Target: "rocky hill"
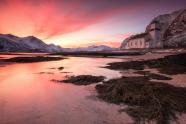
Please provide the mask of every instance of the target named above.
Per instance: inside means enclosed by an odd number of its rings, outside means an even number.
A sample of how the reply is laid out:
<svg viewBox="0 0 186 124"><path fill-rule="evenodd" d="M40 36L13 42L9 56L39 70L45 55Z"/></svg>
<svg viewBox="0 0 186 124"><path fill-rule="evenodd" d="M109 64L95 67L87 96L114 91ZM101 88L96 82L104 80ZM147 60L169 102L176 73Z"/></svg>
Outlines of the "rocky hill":
<svg viewBox="0 0 186 124"><path fill-rule="evenodd" d="M186 7L185 9L181 9L177 11L173 12L169 14L160 15L154 18L149 24L146 28L145 33L149 33L151 31L151 27L153 23L155 23L159 24L159 29L157 30L160 30L161 39L163 46L163 48L171 48L186 47ZM124 48L125 45L128 40L130 40L130 38L136 36L134 35L124 40L120 48ZM146 40L148 40L148 37L146 37Z"/></svg>
<svg viewBox="0 0 186 124"><path fill-rule="evenodd" d="M172 21L172 22L168 27L165 32L163 36L165 43L164 42L165 47L169 47L173 48L178 47L186 47L186 10L183 11L178 15L176 19Z"/></svg>
<svg viewBox="0 0 186 124"><path fill-rule="evenodd" d="M49 44L49 45L45 43L41 40L33 36L23 37L18 37L11 34L0 34L0 52L61 52L62 50L63 49L59 46L53 45L54 44Z"/></svg>
<svg viewBox="0 0 186 124"><path fill-rule="evenodd" d="M153 22L158 22L160 24L161 34L163 35L169 26L173 21L173 19L174 21L176 17L181 14L183 10L182 9L177 11L176 11L169 14L160 15L156 17L151 21L149 25L147 25L146 29L145 33L146 32L150 31L150 27Z"/></svg>

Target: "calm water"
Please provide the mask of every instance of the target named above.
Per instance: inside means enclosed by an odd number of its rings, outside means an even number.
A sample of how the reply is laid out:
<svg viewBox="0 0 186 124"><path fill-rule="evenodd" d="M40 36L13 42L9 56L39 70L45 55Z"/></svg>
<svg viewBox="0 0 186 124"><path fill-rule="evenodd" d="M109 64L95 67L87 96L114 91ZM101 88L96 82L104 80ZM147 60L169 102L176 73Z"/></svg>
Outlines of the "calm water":
<svg viewBox="0 0 186 124"><path fill-rule="evenodd" d="M0 67L0 124L121 124L132 123L131 118L124 113L120 113L117 111L123 107L121 106L110 104L100 100L96 97L95 84L87 86L78 86L71 84L60 83L56 83L51 81L53 79L63 79L67 75L77 75L81 74L102 75L108 78L112 78L121 76L119 72L103 68L99 68L110 62L122 61L119 59L114 59L94 58L72 57L68 57L70 58L60 61L46 62L23 64L11 64L4 67ZM62 66L66 69L63 70L58 70L57 68ZM71 72L69 73L62 73L64 72Z"/></svg>

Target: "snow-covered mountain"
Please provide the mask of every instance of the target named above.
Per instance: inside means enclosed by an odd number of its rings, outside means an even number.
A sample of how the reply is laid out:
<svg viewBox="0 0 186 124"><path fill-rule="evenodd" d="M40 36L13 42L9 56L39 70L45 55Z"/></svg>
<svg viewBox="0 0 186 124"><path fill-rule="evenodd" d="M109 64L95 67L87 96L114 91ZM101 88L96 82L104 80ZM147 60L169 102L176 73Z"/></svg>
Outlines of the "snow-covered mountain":
<svg viewBox="0 0 186 124"><path fill-rule="evenodd" d="M47 45L50 47L47 47L47 51L51 52L55 51L56 52L60 52L65 51L63 50L65 49L60 46L52 44Z"/></svg>
<svg viewBox="0 0 186 124"><path fill-rule="evenodd" d="M98 45L100 46L92 45L94 46L90 46L87 48L91 51L112 51L117 50L117 48L113 48L105 45Z"/></svg>
<svg viewBox="0 0 186 124"><path fill-rule="evenodd" d="M66 52L82 52L82 51L86 52L87 50L87 52L102 51L112 51L119 50L117 48L113 48L108 46L103 45L99 45L99 46L94 45L92 46L85 47L73 48L63 48L63 51Z"/></svg>
<svg viewBox="0 0 186 124"><path fill-rule="evenodd" d="M37 38L33 36L27 36L29 37L24 37L19 40L16 41L17 43L27 46L32 49L37 50L39 50L45 52L47 51L48 45L44 43L44 42Z"/></svg>
<svg viewBox="0 0 186 124"><path fill-rule="evenodd" d="M23 37L18 37L11 34L0 34L0 51L7 52L61 52L62 50L63 49L59 46L57 46L53 44L49 44L49 45L45 43L41 40L33 36Z"/></svg>
<svg viewBox="0 0 186 124"><path fill-rule="evenodd" d="M96 46L95 45L87 47L73 48L63 48L57 45L51 44L47 44L45 43L41 40L33 36L23 37L18 37L11 34L0 34L0 52L48 52L52 53L57 52L71 52L88 51L112 51L117 50L116 48L112 48L104 45Z"/></svg>
<svg viewBox="0 0 186 124"><path fill-rule="evenodd" d="M13 35L5 34L7 35L1 34L0 35L0 51L3 52L19 52L23 51L28 52L30 51L29 47L27 46L22 45L16 42L18 39L15 35L15 38Z"/></svg>

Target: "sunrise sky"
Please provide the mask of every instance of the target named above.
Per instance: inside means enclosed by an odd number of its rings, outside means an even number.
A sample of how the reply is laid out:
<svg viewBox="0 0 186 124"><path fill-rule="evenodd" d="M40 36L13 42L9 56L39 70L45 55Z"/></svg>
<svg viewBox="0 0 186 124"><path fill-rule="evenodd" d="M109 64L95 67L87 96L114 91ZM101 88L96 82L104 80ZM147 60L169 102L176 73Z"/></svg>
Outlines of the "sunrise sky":
<svg viewBox="0 0 186 124"><path fill-rule="evenodd" d="M93 45L98 45L102 44L111 46L118 47L122 41L124 39L132 34L139 33L144 31L147 24L156 16L160 14L163 14L186 7L186 0L0 0L0 33L4 34L9 33L19 36L23 37L31 35L35 36L41 39L47 43L53 43L59 45L63 47L77 47Z"/></svg>

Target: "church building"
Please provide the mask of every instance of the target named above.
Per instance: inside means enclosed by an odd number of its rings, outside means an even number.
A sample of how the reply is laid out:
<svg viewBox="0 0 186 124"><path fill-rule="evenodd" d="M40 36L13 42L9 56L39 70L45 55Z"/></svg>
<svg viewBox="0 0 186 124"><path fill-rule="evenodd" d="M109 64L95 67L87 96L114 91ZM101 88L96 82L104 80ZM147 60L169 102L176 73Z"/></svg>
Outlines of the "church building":
<svg viewBox="0 0 186 124"><path fill-rule="evenodd" d="M121 49L137 49L154 48L162 48L163 46L163 44L162 39L160 26L158 22L156 21L152 22L149 26L150 26L146 32L144 33L139 34L135 35L132 36L126 39L121 46L122 46Z"/></svg>

